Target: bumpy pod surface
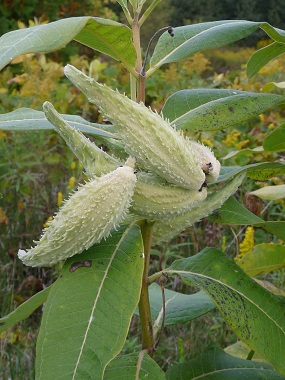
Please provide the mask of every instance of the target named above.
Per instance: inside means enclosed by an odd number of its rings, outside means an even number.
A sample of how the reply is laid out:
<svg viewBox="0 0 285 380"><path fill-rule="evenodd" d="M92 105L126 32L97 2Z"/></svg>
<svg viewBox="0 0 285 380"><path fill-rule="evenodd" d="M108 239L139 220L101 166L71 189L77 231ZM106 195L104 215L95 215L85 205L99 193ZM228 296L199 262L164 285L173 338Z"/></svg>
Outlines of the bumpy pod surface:
<svg viewBox="0 0 285 380"><path fill-rule="evenodd" d="M138 173L138 179L135 188L132 205L130 211L137 215L139 215L144 218L156 220L167 219L177 216L195 206L206 198L207 194L206 188L202 188L201 191L182 188L174 185L169 184L155 176L149 173Z"/></svg>
<svg viewBox="0 0 285 380"><path fill-rule="evenodd" d="M170 126L170 124L159 115L146 107L142 103L138 104L125 96L105 86L98 83L75 68L71 65L67 65L64 70L66 75L88 98L90 102L96 104L105 117L111 121L123 143L127 153L135 158L140 166L145 170L149 170L167 180L168 182L187 189L199 190L205 180L205 174L197 158L194 150L191 144L186 139Z"/></svg>
<svg viewBox="0 0 285 380"><path fill-rule="evenodd" d="M54 126L55 131L63 138L70 149L77 157L83 166L88 177L90 178L108 173L120 166L120 162L99 148L78 130L68 124L54 108L52 104L46 101L43 105L43 109L47 118Z"/></svg>
<svg viewBox="0 0 285 380"><path fill-rule="evenodd" d="M117 227L125 217L131 201L136 181L136 177L134 173L134 159L128 159L125 166L118 168L110 173L89 182L81 186L64 204L58 213L43 232L41 239L37 242L36 246L26 251L20 250L18 255L25 265L32 266L49 266L57 262L82 252L109 235L112 229Z"/></svg>
<svg viewBox="0 0 285 380"><path fill-rule="evenodd" d="M220 208L225 201L236 192L241 183L244 178L246 173L242 172L236 176L222 188L208 196L204 201L197 206L174 218L160 222L155 223L153 230L153 243L156 244L160 243L162 241L169 240L180 233L182 231L209 215L214 211Z"/></svg>
<svg viewBox="0 0 285 380"><path fill-rule="evenodd" d="M217 179L219 175L221 166L219 161L216 158L211 150L211 149L204 145L192 140L189 140L189 143L192 147L193 151L195 151L196 157L200 165L206 176L206 182L215 182Z"/></svg>

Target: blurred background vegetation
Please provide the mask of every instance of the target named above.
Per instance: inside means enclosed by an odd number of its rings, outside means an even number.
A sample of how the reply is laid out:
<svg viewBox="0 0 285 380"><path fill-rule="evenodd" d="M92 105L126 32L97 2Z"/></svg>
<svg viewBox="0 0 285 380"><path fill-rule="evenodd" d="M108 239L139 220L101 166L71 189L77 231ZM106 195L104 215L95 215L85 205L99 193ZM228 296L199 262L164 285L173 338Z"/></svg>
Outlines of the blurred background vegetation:
<svg viewBox="0 0 285 380"><path fill-rule="evenodd" d="M59 136L51 131L9 132L0 131L0 316L6 315L35 293L48 286L56 279L60 270L60 263L52 268L26 268L17 258L18 248L29 248L39 237L46 222L57 211L63 200L86 178L79 163ZM129 93L129 78L124 66L73 42L60 51L48 54L31 54L17 59L0 73L0 113L6 113L21 107L28 107L40 110L44 101L49 100L60 113L77 114L93 122L103 122L95 107L63 77L63 67L68 62L104 83L123 92ZM169 95L181 89L202 88L225 88L259 92L267 82L281 82L285 69L285 61L282 56L268 65L253 79L247 80L245 63L255 50L270 43L266 36L257 33L254 38L247 39L245 43L197 54L183 61L164 66L147 81L146 103L159 111ZM144 27L142 36L144 48L152 34L162 26L226 19L243 19L265 21L284 29L285 10L281 0L238 1L222 0L217 3L212 0L163 0ZM248 251L254 244L272 241L272 236L259 228L252 232L250 241L246 240L244 227L223 226L204 220L169 243L155 248L152 252L152 272L163 269L175 259L195 254L206 246L213 246L222 249L235 258L248 243ZM68 17L87 15L102 17L124 22L120 7L111 0L69 1L5 0L0 3L0 34L16 29ZM186 324L167 328L155 358L164 370L171 364L185 361L203 351L214 340L224 348L237 340L216 310L202 317ZM265 135L285 120L285 110L281 107L226 131L204 133L196 138L211 147L224 165L244 165L249 163L275 160L281 157L278 153L243 151L229 159L222 159L231 151L260 146ZM29 318L0 336L0 352L3 359L0 365L0 379L34 379L35 344L41 315L41 308ZM284 202L266 202L250 196L247 192L263 187L265 183L247 179L236 196L253 212L271 220L284 220ZM129 341L124 348L124 353L132 352L140 346L137 336L138 322L135 316L131 326ZM284 289L285 281L284 269L262 278L269 279L277 286ZM194 292L178 280L170 284L170 288L187 293ZM270 184L280 184L280 177L271 179Z"/></svg>

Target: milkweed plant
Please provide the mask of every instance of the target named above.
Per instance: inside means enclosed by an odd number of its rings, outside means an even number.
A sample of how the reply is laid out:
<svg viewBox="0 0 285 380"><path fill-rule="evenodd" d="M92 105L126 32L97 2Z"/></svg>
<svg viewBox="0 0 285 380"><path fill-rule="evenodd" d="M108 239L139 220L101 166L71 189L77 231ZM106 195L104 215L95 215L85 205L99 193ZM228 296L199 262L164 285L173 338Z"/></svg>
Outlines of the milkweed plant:
<svg viewBox="0 0 285 380"><path fill-rule="evenodd" d="M223 166L218 158L214 140L212 149L199 142L203 133L222 130L226 133L232 127L285 102L285 96L272 93L210 88L182 89L166 99L161 112L145 106L145 90L147 81L161 66L178 61L209 48L218 48L244 38L260 28L272 39L272 43L253 54L247 65L247 76L251 78L272 59L285 52L285 32L266 23L241 20L226 20L175 27L167 26L156 32L147 47L141 47L140 29L161 0L118 0L129 25L95 17L74 17L10 32L0 37L1 69L21 54L55 51L73 40L121 62L130 75L130 94L124 94L101 83L70 65L64 68L65 77L95 105L108 123L94 123L75 115L60 115L48 100L43 105L43 112L22 108L0 116L0 129L54 129L63 139L82 165L88 178L61 206L32 247L19 247L18 258L25 266L48 267L60 261L64 262L58 279L48 288L36 294L10 314L0 319L0 333L32 313L40 305L44 303L42 321L37 341L35 371L37 379L182 379L211 378L242 378L285 379L285 298L265 288L262 281L257 282L254 277L284 266L284 222L265 220L251 213L234 196L246 177L264 181L285 173L285 166L280 153L275 161L254 163L244 166ZM168 241L206 217L220 224L257 226L272 234L272 243L256 245L247 253L233 260L216 247L206 247L199 253L173 262L163 270L149 275L151 247ZM243 344L243 355L214 346L192 360L173 365L164 372L155 361L155 353L163 334L164 327L193 320L215 308L218 309L225 321ZM121 354L134 313L138 315L140 323L141 350L128 354ZM278 153L284 150L285 129L282 124L264 138L262 150ZM167 289L167 282L176 275L187 285L200 289L195 294L187 295ZM102 150L96 140L103 141L107 149ZM274 237L281 239L278 244L273 242ZM85 134L93 135L94 143ZM151 43L154 48L150 57Z"/></svg>

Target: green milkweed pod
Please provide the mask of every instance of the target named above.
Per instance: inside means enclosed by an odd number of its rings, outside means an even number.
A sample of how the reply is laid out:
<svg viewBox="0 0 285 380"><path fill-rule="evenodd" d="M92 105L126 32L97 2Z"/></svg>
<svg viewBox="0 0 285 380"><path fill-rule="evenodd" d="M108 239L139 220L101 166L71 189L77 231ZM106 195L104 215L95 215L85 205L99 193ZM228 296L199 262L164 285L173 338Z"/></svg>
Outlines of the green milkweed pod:
<svg viewBox="0 0 285 380"><path fill-rule="evenodd" d="M207 193L206 187L199 191L186 189L169 184L161 178L151 173L138 172L137 177L137 181L135 186L131 212L143 218L158 220L179 215L195 205L206 197ZM100 149L79 131L69 125L57 112L50 102L45 102L43 108L48 119L54 126L55 130L63 137L69 147L77 157L83 166L87 175L91 178L111 171L120 166L121 162Z"/></svg>
<svg viewBox="0 0 285 380"><path fill-rule="evenodd" d="M211 214L214 211L220 208L225 201L236 192L246 174L247 173L243 172L238 174L229 182L222 188L208 196L203 202L199 203L197 207L194 207L188 211L185 212L175 218L156 223L155 224L153 230L153 239L152 237L153 244L157 244L165 240L169 240L190 226Z"/></svg>
<svg viewBox="0 0 285 380"><path fill-rule="evenodd" d="M168 184L160 178L150 173L144 173L140 172L136 175L138 179L135 188L132 205L130 211L144 218L155 220L168 219L177 216L195 206L204 200L207 195L207 189L203 187L200 191L182 188L174 185Z"/></svg>
<svg viewBox="0 0 285 380"><path fill-rule="evenodd" d="M192 145L181 134L171 127L170 123L159 115L148 108L142 103L138 104L118 92L114 91L106 86L98 83L75 68L71 65L67 65L64 70L66 75L88 98L90 102L96 104L105 117L111 121L123 143L126 151L129 155L134 157L139 165L145 170L149 170L173 184L188 189L199 190L205 181L205 175L195 151Z"/></svg>
<svg viewBox="0 0 285 380"><path fill-rule="evenodd" d="M57 262L82 252L109 235L112 229L118 227L125 217L131 202L136 181L136 177L134 173L134 158L129 158L125 165L101 177L86 183L79 188L64 204L58 213L43 232L41 239L37 242L36 246L26 251L20 250L18 255L25 265L32 266L49 266Z"/></svg>
<svg viewBox="0 0 285 380"><path fill-rule="evenodd" d="M83 166L88 177L90 178L108 173L120 166L120 162L115 158L109 155L94 144L78 130L68 124L54 108L52 104L46 101L43 105L43 109L47 118L54 126L55 131L63 138L68 146L77 157Z"/></svg>

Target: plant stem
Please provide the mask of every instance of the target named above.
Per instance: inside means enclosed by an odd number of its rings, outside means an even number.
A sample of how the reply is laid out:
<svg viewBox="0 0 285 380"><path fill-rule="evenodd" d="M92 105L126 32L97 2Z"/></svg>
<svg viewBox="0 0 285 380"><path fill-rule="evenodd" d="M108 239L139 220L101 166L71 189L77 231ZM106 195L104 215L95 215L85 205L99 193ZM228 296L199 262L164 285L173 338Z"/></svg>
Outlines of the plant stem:
<svg viewBox="0 0 285 380"><path fill-rule="evenodd" d="M141 329L142 333L142 349L147 350L150 356L152 356L154 347L154 343L152 323L150 306L148 288L149 284L148 277L148 271L150 258L150 254L152 235L153 222L144 221L141 226L141 230L143 239L145 260L144 263L144 268L142 280L142 284L140 300L138 305L139 309Z"/></svg>

